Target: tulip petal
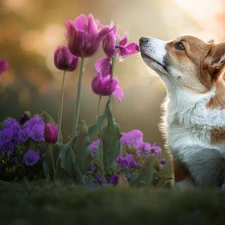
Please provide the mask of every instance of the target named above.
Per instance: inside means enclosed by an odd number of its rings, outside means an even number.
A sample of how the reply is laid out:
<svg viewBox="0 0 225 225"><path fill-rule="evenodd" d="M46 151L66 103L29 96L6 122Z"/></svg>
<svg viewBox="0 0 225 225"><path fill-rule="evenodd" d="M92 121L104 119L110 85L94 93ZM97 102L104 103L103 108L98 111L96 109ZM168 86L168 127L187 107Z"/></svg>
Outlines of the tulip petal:
<svg viewBox="0 0 225 225"><path fill-rule="evenodd" d="M126 45L126 44L128 41L128 29L127 29L124 34L121 38L119 44L119 45L123 45L122 46Z"/></svg>
<svg viewBox="0 0 225 225"><path fill-rule="evenodd" d="M102 76L103 77L104 77L110 74L111 70L111 60L107 58L100 58L100 60L99 58L95 64L95 68L98 74Z"/></svg>
<svg viewBox="0 0 225 225"><path fill-rule="evenodd" d="M88 19L88 33L92 39L98 34L98 26L92 14L89 14Z"/></svg>
<svg viewBox="0 0 225 225"><path fill-rule="evenodd" d="M82 14L81 15L77 17L74 21L74 22L76 29L77 29L84 32L87 30L87 26L86 19L87 21L86 15Z"/></svg>
<svg viewBox="0 0 225 225"><path fill-rule="evenodd" d="M122 100L124 96L124 92L122 88L118 85L114 92L111 94L118 99L120 102Z"/></svg>

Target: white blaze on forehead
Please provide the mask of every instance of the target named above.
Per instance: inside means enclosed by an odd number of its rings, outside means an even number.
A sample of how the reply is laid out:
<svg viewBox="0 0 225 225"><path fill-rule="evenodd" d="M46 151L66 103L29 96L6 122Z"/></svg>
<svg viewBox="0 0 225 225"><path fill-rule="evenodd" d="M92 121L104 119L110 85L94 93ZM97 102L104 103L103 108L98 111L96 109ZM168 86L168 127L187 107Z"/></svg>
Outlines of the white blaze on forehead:
<svg viewBox="0 0 225 225"><path fill-rule="evenodd" d="M153 38L149 38L148 42L145 44L144 48L145 54L152 58L156 61L163 65L163 59L166 54L167 54L166 47L167 42Z"/></svg>

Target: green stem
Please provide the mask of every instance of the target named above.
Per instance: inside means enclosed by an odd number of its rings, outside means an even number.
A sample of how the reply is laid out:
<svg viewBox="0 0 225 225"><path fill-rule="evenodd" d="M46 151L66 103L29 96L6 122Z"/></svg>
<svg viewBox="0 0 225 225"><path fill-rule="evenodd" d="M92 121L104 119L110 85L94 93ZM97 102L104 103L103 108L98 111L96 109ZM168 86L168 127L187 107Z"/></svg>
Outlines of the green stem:
<svg viewBox="0 0 225 225"><path fill-rule="evenodd" d="M102 140L101 132L101 128L99 125L99 132L100 146L99 144L100 152L100 162L103 168L102 172L101 176L102 174L102 178L104 178L104 161L103 159L104 155L103 157ZM98 115L100 115L101 111L100 113L101 104L101 100L102 96L100 94L99 98L98 107Z"/></svg>
<svg viewBox="0 0 225 225"><path fill-rule="evenodd" d="M73 124L72 137L73 138L77 135L77 131L79 118L80 107L81 93L82 76L83 72L84 62L84 57L81 58L81 59L79 75L78 84L77 95L75 107L75 111Z"/></svg>
<svg viewBox="0 0 225 225"><path fill-rule="evenodd" d="M117 38L116 43L116 47L112 58L111 73L111 81L113 78L115 68L115 64L117 56L119 49L119 41ZM109 99L110 97L110 109L112 112L112 95L110 95Z"/></svg>
<svg viewBox="0 0 225 225"><path fill-rule="evenodd" d="M61 129L62 122L62 118L63 106L64 96L65 84L64 86L65 82L65 79L66 71L64 71L63 76L62 83L61 92L60 101L58 113L58 127L59 125L58 130L58 139L57 139L59 142Z"/></svg>

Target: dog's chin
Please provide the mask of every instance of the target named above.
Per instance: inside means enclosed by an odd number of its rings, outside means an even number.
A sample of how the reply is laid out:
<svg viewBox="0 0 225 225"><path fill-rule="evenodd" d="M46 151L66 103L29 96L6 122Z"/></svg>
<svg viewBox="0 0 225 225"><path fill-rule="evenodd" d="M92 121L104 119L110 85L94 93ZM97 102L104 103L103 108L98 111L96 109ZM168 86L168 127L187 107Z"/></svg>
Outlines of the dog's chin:
<svg viewBox="0 0 225 225"><path fill-rule="evenodd" d="M147 55L143 52L141 52L141 55L143 60L150 68L154 70L160 75L167 75L167 68L163 65L148 55Z"/></svg>

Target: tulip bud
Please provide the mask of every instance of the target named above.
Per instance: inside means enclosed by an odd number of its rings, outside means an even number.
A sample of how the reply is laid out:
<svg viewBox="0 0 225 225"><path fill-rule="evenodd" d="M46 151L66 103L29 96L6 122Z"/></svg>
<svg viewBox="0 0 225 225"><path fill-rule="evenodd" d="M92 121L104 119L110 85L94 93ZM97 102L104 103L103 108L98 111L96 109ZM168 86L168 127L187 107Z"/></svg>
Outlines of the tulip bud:
<svg viewBox="0 0 225 225"><path fill-rule="evenodd" d="M48 122L45 126L44 133L44 138L46 142L54 144L57 142L58 136L58 125L54 126L53 124L49 123Z"/></svg>
<svg viewBox="0 0 225 225"><path fill-rule="evenodd" d="M9 65L7 61L2 58L0 58L0 76L1 74L1 73L8 69Z"/></svg>
<svg viewBox="0 0 225 225"><path fill-rule="evenodd" d="M60 70L69 71L73 71L77 68L78 62L78 57L75 56L69 51L68 46L64 45L66 46L58 46L54 54L54 61L56 68L58 68Z"/></svg>

